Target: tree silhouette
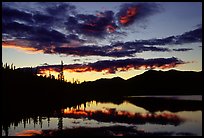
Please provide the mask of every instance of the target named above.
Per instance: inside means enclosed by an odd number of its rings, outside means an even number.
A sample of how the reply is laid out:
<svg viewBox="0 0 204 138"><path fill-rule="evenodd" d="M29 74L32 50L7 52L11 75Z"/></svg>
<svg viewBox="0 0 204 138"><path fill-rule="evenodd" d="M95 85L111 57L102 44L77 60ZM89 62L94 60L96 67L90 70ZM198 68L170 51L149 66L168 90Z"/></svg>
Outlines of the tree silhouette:
<svg viewBox="0 0 204 138"><path fill-rule="evenodd" d="M14 70L13 67L13 62L11 65L11 69Z"/></svg>
<svg viewBox="0 0 204 138"><path fill-rule="evenodd" d="M61 61L60 72L58 76L58 78L60 81L64 81L64 75L63 70L64 66L63 65L63 61Z"/></svg>
<svg viewBox="0 0 204 138"><path fill-rule="evenodd" d="M3 125L3 129L5 133L5 136L8 136L9 131L8 133L9 124L7 123Z"/></svg>
<svg viewBox="0 0 204 138"><path fill-rule="evenodd" d="M58 118L58 129L61 130L63 129L63 118L64 117L60 116Z"/></svg>
<svg viewBox="0 0 204 138"><path fill-rule="evenodd" d="M26 118L23 118L24 129L25 127L26 129Z"/></svg>
<svg viewBox="0 0 204 138"><path fill-rule="evenodd" d="M47 117L48 127L50 126L50 117L49 116Z"/></svg>
<svg viewBox="0 0 204 138"><path fill-rule="evenodd" d="M43 124L42 120L42 116L39 116L39 123L41 128L42 128L42 124Z"/></svg>

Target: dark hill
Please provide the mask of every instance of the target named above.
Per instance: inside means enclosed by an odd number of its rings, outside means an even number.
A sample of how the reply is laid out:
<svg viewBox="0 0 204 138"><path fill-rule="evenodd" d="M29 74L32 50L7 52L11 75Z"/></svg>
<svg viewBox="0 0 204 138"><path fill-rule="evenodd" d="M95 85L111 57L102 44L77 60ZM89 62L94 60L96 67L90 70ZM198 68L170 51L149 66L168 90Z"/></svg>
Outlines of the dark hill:
<svg viewBox="0 0 204 138"><path fill-rule="evenodd" d="M127 80L117 77L110 79L100 79L95 81L89 82L84 82L80 84L76 84L64 83L54 79L49 79L41 77L36 76L31 73L27 73L17 70L13 70L3 69L3 91L7 91L7 95L15 95L14 98L21 97L26 97L27 94L30 97L37 97L43 101L45 97L49 99L51 97L52 101L57 98L61 103L61 98L72 97L85 97L118 96L143 95L169 95L202 94L201 91L203 90L201 82L202 82L202 72L184 71L173 70L165 71L160 71L150 70L140 75L138 75Z"/></svg>
<svg viewBox="0 0 204 138"><path fill-rule="evenodd" d="M116 96L121 95L119 96L136 95L172 95L201 94L202 88L202 72L184 71L173 70L165 71L160 71L150 70L140 75L138 75L127 80L123 80L123 79L118 77L110 79L101 79L91 82L82 83L83 88L81 89L85 89L92 95L99 95Z"/></svg>
<svg viewBox="0 0 204 138"><path fill-rule="evenodd" d="M105 83L103 84L108 84L112 83L110 84L114 83L112 84L116 83L120 83L125 81L125 80L119 77L115 77L110 79L105 78L99 79L95 81L89 82L93 84L92 85L96 84L96 85L101 84Z"/></svg>
<svg viewBox="0 0 204 138"><path fill-rule="evenodd" d="M126 82L127 86L131 87L136 89L136 91L142 91L144 95L145 94L164 94L164 95L168 94L172 95L177 94L201 94L202 86L201 81L202 83L202 72L184 71L173 70L167 71L161 71L149 70L142 74L129 79Z"/></svg>
<svg viewBox="0 0 204 138"><path fill-rule="evenodd" d="M121 96L123 95L123 91L116 91L120 86L125 84L125 80L119 77L114 77L116 78L106 79L104 78L96 80L97 81L94 81L90 82L92 81L82 83L79 87L79 91L80 89L82 94L85 89L86 91L85 95L94 96L94 97L103 96L108 96L112 95L117 96Z"/></svg>

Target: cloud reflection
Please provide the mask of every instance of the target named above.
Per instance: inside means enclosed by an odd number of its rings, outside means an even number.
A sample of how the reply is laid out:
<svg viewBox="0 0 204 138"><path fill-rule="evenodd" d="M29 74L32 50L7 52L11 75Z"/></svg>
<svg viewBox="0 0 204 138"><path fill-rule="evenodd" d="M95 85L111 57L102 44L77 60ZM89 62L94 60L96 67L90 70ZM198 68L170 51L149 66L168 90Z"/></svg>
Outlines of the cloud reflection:
<svg viewBox="0 0 204 138"><path fill-rule="evenodd" d="M64 109L64 116L67 117L77 118L86 117L90 119L93 119L102 122L110 122L127 123L131 124L133 123L140 124L151 123L156 124L160 124L167 125L168 124L176 126L181 124L181 123L185 121L184 119L175 114L171 113L164 113L166 112L160 113L133 113L125 111L118 111L114 108L107 109L107 108L103 110L90 110L72 109Z"/></svg>
<svg viewBox="0 0 204 138"><path fill-rule="evenodd" d="M42 131L38 130L24 130L24 131L17 133L16 132L16 136L31 136L38 135L42 134Z"/></svg>
<svg viewBox="0 0 204 138"><path fill-rule="evenodd" d="M143 130L134 129L136 128L134 127L128 127L116 125L117 126L101 127L97 128L83 127L74 128L70 129L56 130L52 129L48 130L43 130L41 134L39 135L44 136L179 136L177 135L184 136L195 136L195 134L186 132L182 132L176 133L170 131L160 132L162 131L154 132L147 132ZM35 136L37 135L33 135L31 136Z"/></svg>

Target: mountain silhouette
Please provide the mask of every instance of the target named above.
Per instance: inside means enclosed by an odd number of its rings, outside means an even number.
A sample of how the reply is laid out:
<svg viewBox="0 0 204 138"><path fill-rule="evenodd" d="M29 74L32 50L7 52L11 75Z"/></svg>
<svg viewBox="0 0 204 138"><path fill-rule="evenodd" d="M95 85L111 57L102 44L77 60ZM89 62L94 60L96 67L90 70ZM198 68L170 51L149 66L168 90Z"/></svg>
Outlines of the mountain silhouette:
<svg viewBox="0 0 204 138"><path fill-rule="evenodd" d="M175 70L163 71L149 70L139 75L133 77L129 79L125 80L119 77L112 78L110 79L104 78L93 81L84 82L80 84L73 84L59 81L52 78L39 77L32 73L33 71L29 72L29 69L27 69L28 74L25 71L3 69L3 90L8 91L12 94L19 96L21 92L25 97L29 93L30 95L34 96L40 95L40 98L44 99L44 96L49 98L49 95L53 99L57 98L58 99L69 97L71 94L71 97L81 96L83 97L112 96L116 97L119 96L142 95L178 95L185 94L183 95L190 94L202 94L201 91L203 90L201 82L202 82L202 71L198 72L190 71L181 71ZM18 91L18 94L14 93L14 92Z"/></svg>
<svg viewBox="0 0 204 138"><path fill-rule="evenodd" d="M87 82L80 84L88 87L85 88L91 91L96 91L92 93L102 95L134 95L149 95L153 94L158 95L164 95L169 94L167 95L192 94L201 94L202 88L202 71L200 72L188 71L181 71L175 70L163 71L149 70L140 75L135 76L127 80L125 80L119 77L114 78L110 79L101 79L91 82Z"/></svg>
<svg viewBox="0 0 204 138"><path fill-rule="evenodd" d="M127 86L131 87L131 88L135 87L138 91L143 91L145 95L146 94L178 94L201 94L202 86L201 81L202 83L202 72L184 71L173 70L165 71L161 71L149 70L142 74L134 77L127 80Z"/></svg>

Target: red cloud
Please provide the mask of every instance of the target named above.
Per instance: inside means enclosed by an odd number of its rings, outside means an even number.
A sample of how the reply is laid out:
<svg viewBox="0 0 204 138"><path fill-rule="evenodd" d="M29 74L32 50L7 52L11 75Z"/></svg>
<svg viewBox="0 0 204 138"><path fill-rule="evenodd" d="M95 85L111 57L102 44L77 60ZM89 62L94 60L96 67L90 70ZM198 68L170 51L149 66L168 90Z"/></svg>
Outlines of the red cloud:
<svg viewBox="0 0 204 138"><path fill-rule="evenodd" d="M126 25L127 24L134 19L137 14L138 10L138 8L136 7L129 7L127 10L126 14L124 16L120 16L120 19L119 20L121 24Z"/></svg>

